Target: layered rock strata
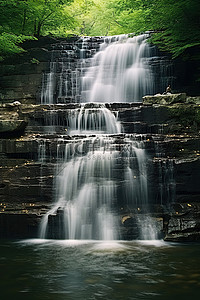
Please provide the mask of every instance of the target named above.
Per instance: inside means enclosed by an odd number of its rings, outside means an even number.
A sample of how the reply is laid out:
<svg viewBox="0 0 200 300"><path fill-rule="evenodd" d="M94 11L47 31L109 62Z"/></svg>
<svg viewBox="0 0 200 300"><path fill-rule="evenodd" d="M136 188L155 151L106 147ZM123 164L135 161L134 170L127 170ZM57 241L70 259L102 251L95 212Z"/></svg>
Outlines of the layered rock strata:
<svg viewBox="0 0 200 300"><path fill-rule="evenodd" d="M149 192L151 201L149 210L152 214L159 229L161 236L170 241L176 241L199 240L199 210L200 188L199 184L200 166L200 134L199 104L191 104L191 98L189 103L175 103L170 105L133 103L116 103L106 104L107 108L114 112L118 112L118 117L124 127L124 133L115 136L116 143L123 146L123 140L127 133L137 139L143 139L145 146L150 158L148 169ZM66 143L73 143L84 138L84 135L78 136L70 136L67 119L72 110L80 108L80 104L52 105L35 105L21 104L15 105L11 104L1 104L1 128L0 153L1 160L0 175L0 237L21 238L37 237L41 217L49 210L54 199L55 191L54 183L55 167L57 160L57 145L60 140L60 149L64 148ZM138 215L146 214L145 207L128 207L122 202L118 204L120 225L123 239L132 239L138 237L137 219ZM163 196L161 202L160 179L166 185L161 187L166 191L169 187L165 181L167 174L166 167L172 160L176 185L175 195ZM24 123L23 128L14 127L15 122ZM54 132L48 132L49 125L54 126ZM52 216L52 221L55 225L57 221L56 216ZM49 115L54 116L49 124ZM41 153L45 152L45 156Z"/></svg>

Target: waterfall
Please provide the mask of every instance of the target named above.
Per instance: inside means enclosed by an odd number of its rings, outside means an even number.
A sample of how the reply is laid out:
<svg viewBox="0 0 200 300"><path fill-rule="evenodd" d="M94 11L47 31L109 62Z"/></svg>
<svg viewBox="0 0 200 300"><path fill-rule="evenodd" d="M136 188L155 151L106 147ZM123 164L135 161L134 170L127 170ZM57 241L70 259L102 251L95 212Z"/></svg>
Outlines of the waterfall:
<svg viewBox="0 0 200 300"><path fill-rule="evenodd" d="M50 64L49 71L43 74L42 88L40 100L41 104L89 102L98 102L102 103L109 102L141 102L143 96L163 92L168 84L173 82L172 65L169 59L159 54L155 46L151 45L148 41L150 34L146 33L138 36L129 37L129 35L122 35L110 37L82 37L71 43L63 42L53 45Z"/></svg>
<svg viewBox="0 0 200 300"><path fill-rule="evenodd" d="M157 238L155 222L149 215L149 204L152 199L149 190L148 170L149 156L146 149L145 137L125 134L119 119L120 111L109 111L107 102L141 102L142 96L156 92L154 71L151 63L155 49L147 41L149 34L145 34L135 37L129 37L125 35L110 37L83 38L78 40L72 45L61 43L59 52L54 46L50 68L50 72L44 75L41 97L41 104L77 102L70 111L64 111L58 116L55 108L51 105L47 114L49 119L44 121L45 133L51 134L57 132L62 126L65 134L56 139L57 143L57 158L54 150L54 158L57 162L54 175L55 201L51 208L42 219L40 231L40 238L85 239L112 240L121 239L121 225L127 220L133 219L134 226L139 233L138 238L149 239ZM170 189L173 184L173 168L169 162L163 172L159 171L159 184L161 188L161 205L163 192L167 191L170 197ZM39 148L40 162L45 162L45 145L41 144ZM68 139L64 139L67 134Z"/></svg>
<svg viewBox="0 0 200 300"><path fill-rule="evenodd" d="M69 133L71 134L75 133L76 134L83 134L98 133L104 134L102 133L112 134L121 133L121 125L119 121L117 121L117 115L115 116L110 110L106 108L104 104L98 104L94 105L91 107L87 107L87 104L83 105L82 105L80 109L76 109L72 111L68 117L68 123Z"/></svg>
<svg viewBox="0 0 200 300"><path fill-rule="evenodd" d="M147 42L148 34L142 35L130 38L124 36L117 41L110 43L106 43L106 38L100 49L100 50L92 59L91 65L82 80L82 102L140 102L143 95L152 94L154 91L154 80L152 71L149 62L152 54L150 45Z"/></svg>
<svg viewBox="0 0 200 300"><path fill-rule="evenodd" d="M146 160L145 149L140 148L142 143L130 138L126 138L125 143L119 144L118 136L106 136L88 137L72 144L66 144L65 153L62 163L56 169L56 201L52 208L44 217L41 225L40 238L51 237L53 232L53 237L68 239L86 239L109 240L114 240L120 238L119 219L117 211L117 206L120 202L120 195L126 192L126 200L129 205L134 206L138 206L147 205L148 199L147 193L148 189L147 185ZM126 143L130 144L128 150Z"/></svg>
<svg viewBox="0 0 200 300"><path fill-rule="evenodd" d="M53 104L54 102L54 98L55 80L55 62L51 61L53 62L50 62L50 72L46 74L44 72L43 77L42 85L41 96L41 104Z"/></svg>
<svg viewBox="0 0 200 300"><path fill-rule="evenodd" d="M57 197L57 201L48 214L55 214L60 208L63 213L63 227L58 229L63 231L63 237L66 239L89 239L112 240L117 238L114 228L116 223L114 214L111 211L116 191L116 184L112 179L112 172L115 153L103 152L100 146L100 149L95 151L89 151L87 154L80 157L73 157L68 161L62 164L60 173L58 173L56 180L56 187L58 192ZM41 231L41 235L45 236L46 225L45 223ZM65 161L67 158L67 154L69 151L67 144L66 149Z"/></svg>
<svg viewBox="0 0 200 300"><path fill-rule="evenodd" d="M147 215L138 215L137 217L137 221L139 229L139 233L142 240L157 240L158 238L158 230L157 225L155 221L151 216Z"/></svg>

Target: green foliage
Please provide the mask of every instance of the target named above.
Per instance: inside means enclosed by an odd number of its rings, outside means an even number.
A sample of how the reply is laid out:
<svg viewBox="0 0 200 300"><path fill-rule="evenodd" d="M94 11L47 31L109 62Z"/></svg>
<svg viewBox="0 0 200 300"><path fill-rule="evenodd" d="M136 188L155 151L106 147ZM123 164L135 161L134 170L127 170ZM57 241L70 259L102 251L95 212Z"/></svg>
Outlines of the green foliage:
<svg viewBox="0 0 200 300"><path fill-rule="evenodd" d="M50 34L63 37L70 33L80 35L113 35L125 33L132 33L137 34L148 30L155 31L152 37L152 41L165 51L171 52L173 57L183 56L186 59L194 59L199 60L199 55L194 54L194 49L200 49L200 29L199 31L200 18L199 14L200 8L199 0L117 0L4 0L0 0L0 31L1 41L5 41L5 37L8 37L5 46L1 46L1 55L14 52L20 51L18 37L33 36L37 37Z"/></svg>
<svg viewBox="0 0 200 300"><path fill-rule="evenodd" d="M12 33L19 34L33 35L38 37L42 34L48 34L53 29L57 29L57 27L65 25L66 26L72 26L73 21L67 13L65 9L67 5L71 4L71 0L9 0L4 1L0 1L0 15L2 16L0 21L0 25L4 27L5 31L12 31Z"/></svg>
<svg viewBox="0 0 200 300"><path fill-rule="evenodd" d="M70 28L74 28L76 23L74 19L68 14L66 8L73 0L6 0L2 1L0 0L0 44L0 54L1 58L13 53L18 53L24 50L18 46L26 39L29 39L34 37L38 37L41 35L53 34L60 35L58 34L64 35L64 30L66 35L66 31Z"/></svg>
<svg viewBox="0 0 200 300"><path fill-rule="evenodd" d="M157 2L152 10L151 24L153 25L152 30L160 30L161 32L156 33L153 37L152 41L160 46L162 50L170 51L174 58L181 55L186 55L191 48L195 47L200 46L200 37L199 24L200 18L199 14L200 8L198 0L181 0L177 1L165 0L161 0Z"/></svg>
<svg viewBox="0 0 200 300"><path fill-rule="evenodd" d="M40 63L39 60L38 60L34 58L32 58L31 61L32 64L39 64Z"/></svg>
<svg viewBox="0 0 200 300"><path fill-rule="evenodd" d="M14 54L19 53L25 51L18 45L21 43L25 40L29 39L33 39L33 37L23 36L25 35L20 35L18 36L14 34L2 32L4 33L0 34L0 60L3 60L3 57L5 57L11 54Z"/></svg>
<svg viewBox="0 0 200 300"><path fill-rule="evenodd" d="M192 49L200 46L200 32L199 28L200 20L199 14L200 8L199 0L142 0L75 0L70 7L70 11L77 21L76 33L86 35L113 35L132 32L136 34L149 30L157 32L152 36L152 41L165 51L171 52L174 58L181 55L186 59L191 59L191 53Z"/></svg>

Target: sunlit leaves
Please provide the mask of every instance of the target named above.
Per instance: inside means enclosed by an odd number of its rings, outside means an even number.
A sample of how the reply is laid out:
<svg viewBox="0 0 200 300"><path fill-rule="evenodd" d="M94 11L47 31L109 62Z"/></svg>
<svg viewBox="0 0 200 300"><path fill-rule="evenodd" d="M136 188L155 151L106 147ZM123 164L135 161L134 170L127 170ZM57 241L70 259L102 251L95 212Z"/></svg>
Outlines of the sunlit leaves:
<svg viewBox="0 0 200 300"><path fill-rule="evenodd" d="M73 13L73 8L78 7L78 16L77 16L80 28L78 30L80 34L89 35L112 35L133 32L137 34L149 30L153 30L157 32L153 37L153 41L159 45L161 49L172 53L173 57L184 55L191 48L198 46L200 41L200 33L199 29L200 19L199 13L200 9L199 0L180 0L176 1L172 0L117 0L96 0L90 1L90 5L87 6L87 11L83 8L87 0L75 0L71 8Z"/></svg>
<svg viewBox="0 0 200 300"><path fill-rule="evenodd" d="M25 51L18 45L21 43L25 40L29 39L33 39L33 37L26 36L20 35L18 36L14 34L3 32L5 33L0 34L0 51L1 55L0 56L0 60L2 60L3 56L5 56L9 54L19 53Z"/></svg>
<svg viewBox="0 0 200 300"><path fill-rule="evenodd" d="M76 24L74 20L69 14L65 8L73 1L71 0L6 0L2 1L0 0L0 43L1 41L0 49L0 53L1 57L6 55L10 53L17 53L23 51L19 46L21 42L30 37L50 34L62 35L66 36L67 29L74 28Z"/></svg>
<svg viewBox="0 0 200 300"><path fill-rule="evenodd" d="M14 36L26 35L37 36L51 34L61 36L65 36L69 33L80 35L113 35L125 33L140 33L149 30L153 30L157 32L153 37L153 41L158 44L161 49L171 52L174 57L187 54L193 48L199 46L200 38L200 29L199 31L200 18L199 13L200 9L199 0L121 0L4 0L0 0L0 33L10 34ZM8 42L12 40L8 38ZM9 47L14 47L13 44Z"/></svg>

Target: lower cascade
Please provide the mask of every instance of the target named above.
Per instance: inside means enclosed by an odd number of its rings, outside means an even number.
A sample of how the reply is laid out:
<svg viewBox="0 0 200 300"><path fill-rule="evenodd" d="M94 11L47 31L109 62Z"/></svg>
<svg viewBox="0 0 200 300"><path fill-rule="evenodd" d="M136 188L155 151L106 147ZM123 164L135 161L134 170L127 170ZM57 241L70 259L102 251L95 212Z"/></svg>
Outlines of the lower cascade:
<svg viewBox="0 0 200 300"><path fill-rule="evenodd" d="M138 239L158 239L158 233L156 221L151 217L150 210L151 202L156 202L152 198L150 188L152 188L148 177L151 168L153 168L151 156L146 148L150 140L142 135L132 135L119 134L108 135L104 134L78 137L67 142L63 139L59 140L57 146L57 166L55 172L55 202L53 206L46 214L43 218L40 229L40 238L69 239L78 239L113 240L124 239L123 226L130 226L135 231L131 233L131 237ZM169 164L161 167L161 173L159 177L160 193L160 203L169 201L174 190L173 170L173 166L170 162ZM41 161L45 161L43 143L40 152L41 152ZM164 194L168 199L163 199Z"/></svg>
<svg viewBox="0 0 200 300"><path fill-rule="evenodd" d="M146 164L148 159L142 146L143 142L136 141L129 138L125 138L125 144L119 145L119 141L117 137L103 136L93 138L89 137L73 144L66 144L65 152L63 162L56 168L56 201L53 207L44 217L41 227L40 238L50 237L69 239L87 239L110 240L120 239L121 236L119 227L118 208L119 204L133 207L148 206L148 190ZM48 228L48 222L52 224ZM119 198L124 197L123 201ZM127 142L129 146L127 150Z"/></svg>

